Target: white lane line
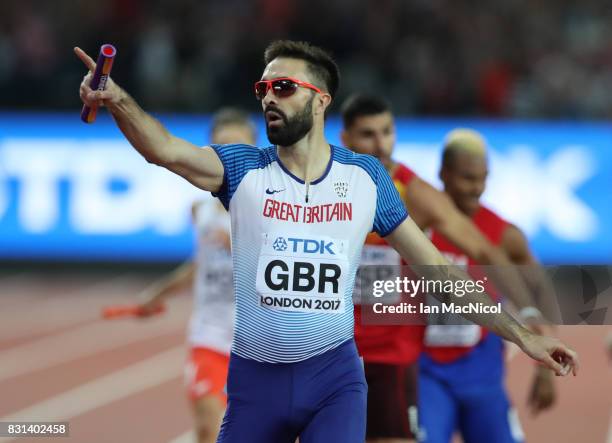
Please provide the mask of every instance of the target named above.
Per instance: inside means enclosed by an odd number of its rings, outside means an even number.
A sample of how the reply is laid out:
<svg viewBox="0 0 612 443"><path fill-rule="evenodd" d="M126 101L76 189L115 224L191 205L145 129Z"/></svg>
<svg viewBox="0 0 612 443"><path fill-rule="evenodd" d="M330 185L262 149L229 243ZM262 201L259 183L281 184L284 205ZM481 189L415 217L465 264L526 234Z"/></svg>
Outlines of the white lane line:
<svg viewBox="0 0 612 443"><path fill-rule="evenodd" d="M127 345L173 332L179 332L183 330L185 320L183 310L177 309L170 309L162 318L158 318L145 320L129 319L112 320L90 324L61 333L41 338L0 352L0 382L18 376L49 368L55 365Z"/></svg>
<svg viewBox="0 0 612 443"><path fill-rule="evenodd" d="M16 412L0 418L0 422L42 421L46 422L57 421L65 421L111 403L177 378L182 375L182 365L185 351L182 346L177 346L147 359L87 383L81 385ZM10 437L0 437L0 443L4 443L14 440Z"/></svg>
<svg viewBox="0 0 612 443"><path fill-rule="evenodd" d="M182 434L170 441L168 442L171 443L197 443L196 435L194 431L190 430Z"/></svg>

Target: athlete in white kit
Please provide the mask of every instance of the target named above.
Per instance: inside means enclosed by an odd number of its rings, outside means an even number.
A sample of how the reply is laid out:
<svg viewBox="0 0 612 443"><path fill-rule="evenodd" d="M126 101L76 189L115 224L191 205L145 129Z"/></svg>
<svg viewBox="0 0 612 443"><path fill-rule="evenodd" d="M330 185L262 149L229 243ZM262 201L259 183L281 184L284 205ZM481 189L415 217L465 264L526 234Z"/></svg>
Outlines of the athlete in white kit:
<svg viewBox="0 0 612 443"><path fill-rule="evenodd" d="M194 300L188 335L190 350L185 372L185 382L193 413L198 443L210 443L216 441L227 402L225 390L234 325L234 300L230 232L230 216L219 201L207 198L193 204L193 222L197 235L196 254L193 260L189 260L168 275L146 288L142 295L141 313L146 316L154 314L167 298L177 294L185 287L193 286ZM245 111L226 107L213 115L210 133L211 142L219 144L236 143L254 144L256 140L255 126Z"/></svg>
<svg viewBox="0 0 612 443"><path fill-rule="evenodd" d="M365 438L366 387L363 369L353 341L352 289L362 246L367 233L374 230L411 263L443 265L449 264L411 220L387 172L377 159L329 144L324 138L324 116L340 84L338 66L324 50L302 42L276 41L265 50L265 72L255 86L256 97L262 102L268 137L273 145L262 150L243 145L216 145L202 149L170 134L159 122L144 112L129 95L110 80L106 91L91 91L89 73L81 85L81 99L89 105L106 104L125 136L148 161L168 168L201 188L213 192L231 212L232 240L236 302L236 323L228 379L228 405L218 442L290 443L299 435L301 443L326 442L362 442ZM465 314L467 318L518 344L526 353L564 375L577 368L577 354L556 339L534 335L503 312L496 315ZM426 277L438 280L465 280L468 275L450 266L431 266ZM453 298L453 302L492 304L487 294L475 293ZM92 72L96 64L84 52L75 50Z"/></svg>

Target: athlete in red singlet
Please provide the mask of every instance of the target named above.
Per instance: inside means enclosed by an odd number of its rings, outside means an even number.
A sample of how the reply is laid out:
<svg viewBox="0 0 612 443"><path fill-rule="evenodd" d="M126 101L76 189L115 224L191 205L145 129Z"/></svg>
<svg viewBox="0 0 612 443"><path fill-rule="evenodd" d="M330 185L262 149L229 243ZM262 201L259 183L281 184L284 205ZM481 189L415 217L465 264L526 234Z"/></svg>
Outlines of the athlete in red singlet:
<svg viewBox="0 0 612 443"><path fill-rule="evenodd" d="M366 362L396 365L403 365L407 362L415 362L422 349L422 342L424 326L417 326L407 325L403 326L373 325L363 326L361 320L361 305L355 304L355 337L359 348L360 354ZM392 264L399 265L400 261L399 255L379 236L375 233L371 233L367 236L362 257L367 260L367 254L371 251L384 249L385 255ZM401 197L405 201L408 188L413 179L418 178L414 172L401 163L395 163L391 176L396 187Z"/></svg>
<svg viewBox="0 0 612 443"><path fill-rule="evenodd" d="M449 443L455 430L461 432L463 440L470 443L517 443L525 440L517 416L512 408L504 387L503 343L499 337L474 324L457 317L450 319L446 316L446 324L434 324L427 327L425 337L425 352L420 359L419 390L422 395L419 406L423 442L431 443ZM480 197L484 191L487 174L486 143L480 135L473 130L460 129L450 132L446 139L440 175L446 192L460 211L464 213L491 243L506 253L513 263L520 265L538 265L529 249L526 239L520 230L480 204ZM535 413L553 405L555 395L551 372L545 368L537 367L528 402ZM431 241L451 263L466 265L473 276L478 272L477 261L469 257L437 230L431 232ZM528 280L530 288L537 293L546 292ZM496 298L497 292L488 286L486 292ZM535 284L546 285L541 281L536 279Z"/></svg>
<svg viewBox="0 0 612 443"><path fill-rule="evenodd" d="M473 346L482 340L487 333L485 329L475 325L466 326L462 325L443 325L441 329L447 329L443 337L437 337L438 343L444 342L445 337L454 336L454 340L464 340L463 345L433 346L426 346L426 350L433 360L442 363L453 361L469 352ZM487 238L492 244L498 247L502 246L504 232L512 225L487 208L481 205L471 215L471 219L474 224ZM476 261L470 258L441 234L435 230L431 232L431 241L439 249L448 260L455 264L462 265L477 265ZM436 325L427 327L426 342L435 340ZM488 284L487 293L496 296L497 292ZM455 326L464 330L464 334L459 334Z"/></svg>
<svg viewBox="0 0 612 443"><path fill-rule="evenodd" d="M358 94L348 98L342 106L343 130L341 136L344 145L358 152L375 156L381 161L393 179L411 217L421 229L433 229L442 233L470 257L481 263L509 265L508 258L487 241L466 216L459 211L447 195L437 190L414 174L410 169L392 159L395 137L394 119L389 105L382 99L376 96ZM359 306L355 308L356 341L364 362L368 391L367 440L371 442L413 442L418 435L417 404L417 359L422 349L424 326L362 325ZM392 249L384 247L384 240L370 234L364 247L361 264L400 265L400 258ZM522 281L513 280L507 287L517 300L520 307L532 305L531 299ZM378 248L377 255L385 257L374 262L369 260L368 252L373 248Z"/></svg>

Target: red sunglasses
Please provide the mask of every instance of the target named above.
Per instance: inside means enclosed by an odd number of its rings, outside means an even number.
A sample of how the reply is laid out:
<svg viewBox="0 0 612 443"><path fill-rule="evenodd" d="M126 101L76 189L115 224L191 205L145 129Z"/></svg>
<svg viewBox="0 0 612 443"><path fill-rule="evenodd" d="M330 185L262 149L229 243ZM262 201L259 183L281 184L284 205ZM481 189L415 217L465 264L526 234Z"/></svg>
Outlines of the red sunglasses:
<svg viewBox="0 0 612 443"><path fill-rule="evenodd" d="M271 88L275 96L281 98L285 98L294 94L299 87L310 89L318 93L323 93L320 89L309 83L290 77L282 77L269 80L262 80L255 83L255 93L257 100L263 100Z"/></svg>

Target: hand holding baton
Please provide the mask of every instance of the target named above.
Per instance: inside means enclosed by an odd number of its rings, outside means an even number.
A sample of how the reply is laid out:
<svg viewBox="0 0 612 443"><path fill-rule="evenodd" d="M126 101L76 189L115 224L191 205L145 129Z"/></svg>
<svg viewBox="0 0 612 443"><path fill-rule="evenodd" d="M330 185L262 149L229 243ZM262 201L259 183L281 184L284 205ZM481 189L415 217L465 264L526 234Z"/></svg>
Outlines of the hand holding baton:
<svg viewBox="0 0 612 443"><path fill-rule="evenodd" d="M116 52L115 47L109 44L105 44L101 46L98 58L90 85L89 85L92 90L97 90L101 91L105 89L112 67ZM86 123L94 123L97 113L98 106L91 106L84 105L81 112L81 120Z"/></svg>
<svg viewBox="0 0 612 443"><path fill-rule="evenodd" d="M102 317L105 319L114 319L130 317L144 317L153 316L161 314L166 311L165 305L161 305L157 307L151 312L146 312L142 306L138 305L116 305L112 306L108 306L102 309Z"/></svg>

